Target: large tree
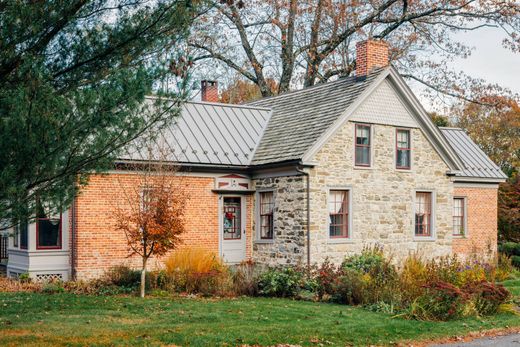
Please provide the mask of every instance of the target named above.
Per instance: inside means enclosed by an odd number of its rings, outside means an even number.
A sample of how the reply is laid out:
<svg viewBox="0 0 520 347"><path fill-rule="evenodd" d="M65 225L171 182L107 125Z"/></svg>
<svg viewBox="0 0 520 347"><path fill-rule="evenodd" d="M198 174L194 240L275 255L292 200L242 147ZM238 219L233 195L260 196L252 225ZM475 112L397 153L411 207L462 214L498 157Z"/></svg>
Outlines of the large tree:
<svg viewBox="0 0 520 347"><path fill-rule="evenodd" d="M22 216L33 217L35 196L51 210L65 208L74 194L79 175L109 168L119 149L151 127L166 121L178 111L178 103L184 96L184 89L182 72L186 61L177 58L182 54L179 49L195 15L196 7L188 0L52 0L46 1L0 1L0 156L0 220L11 220ZM161 103L155 112L146 112L144 97L154 91L170 91L176 102ZM162 88L176 83L175 88ZM84 176L78 183L85 183Z"/></svg>
<svg viewBox="0 0 520 347"><path fill-rule="evenodd" d="M482 0L418 0L255 0L247 1L225 0L208 0L209 5L204 15L197 19L190 38L193 59L200 67L210 63L212 71L218 71L219 66L224 74L234 73L258 85L263 96L270 96L274 92L269 88L268 79L274 79L279 87L274 93L285 92L295 85L310 86L318 82L326 81L339 75L350 75L355 69L355 42L368 37L387 40L391 46L391 59L404 75L446 95L472 99L484 90L501 93L500 87L486 84L459 73L449 72L445 63L455 57L465 57L471 52L470 47L456 40L456 33L493 26L501 29L504 35L504 45L517 52L520 47L520 3L512 1Z"/></svg>

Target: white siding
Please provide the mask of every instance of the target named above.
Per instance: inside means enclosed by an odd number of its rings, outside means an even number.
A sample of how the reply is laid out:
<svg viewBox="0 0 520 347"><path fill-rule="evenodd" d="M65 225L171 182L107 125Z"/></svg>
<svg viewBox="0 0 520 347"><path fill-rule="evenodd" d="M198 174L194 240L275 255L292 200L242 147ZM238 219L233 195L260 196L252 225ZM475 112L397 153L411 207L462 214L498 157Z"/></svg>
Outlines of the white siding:
<svg viewBox="0 0 520 347"><path fill-rule="evenodd" d="M385 80L378 88L374 90L364 103L359 107L349 119L350 121L373 123L378 124L417 128L418 125L413 116L404 104L388 80Z"/></svg>

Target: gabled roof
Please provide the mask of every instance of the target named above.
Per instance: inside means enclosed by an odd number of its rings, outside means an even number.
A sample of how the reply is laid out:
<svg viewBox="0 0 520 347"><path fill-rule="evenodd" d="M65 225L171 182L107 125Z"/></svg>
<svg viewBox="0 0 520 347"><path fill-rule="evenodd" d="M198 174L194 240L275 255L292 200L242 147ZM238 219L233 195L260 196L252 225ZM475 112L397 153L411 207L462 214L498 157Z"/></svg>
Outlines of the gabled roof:
<svg viewBox="0 0 520 347"><path fill-rule="evenodd" d="M464 166L456 175L456 177L467 178L492 179L504 180L508 177L471 139L465 132L465 131L459 128L449 128L444 127L440 128L442 133L448 141L450 145L455 151L462 161Z"/></svg>
<svg viewBox="0 0 520 347"><path fill-rule="evenodd" d="M378 69L363 79L352 77L341 78L336 81L322 84L296 91L286 93L278 96L261 99L249 105L272 108L273 113L262 139L255 154L252 164L257 165L285 161L302 159L304 155L324 133L328 129L380 74L385 69Z"/></svg>
<svg viewBox="0 0 520 347"><path fill-rule="evenodd" d="M181 115L170 125L162 128L159 135L154 138L157 143L157 147L162 147L171 155L171 159L179 163L218 165L227 165L246 166L250 164L257 146L267 125L271 113L269 109L259 107L199 102L187 102L182 105ZM143 146L129 146L125 155L120 156L120 160L129 161L136 161L147 160L151 156Z"/></svg>

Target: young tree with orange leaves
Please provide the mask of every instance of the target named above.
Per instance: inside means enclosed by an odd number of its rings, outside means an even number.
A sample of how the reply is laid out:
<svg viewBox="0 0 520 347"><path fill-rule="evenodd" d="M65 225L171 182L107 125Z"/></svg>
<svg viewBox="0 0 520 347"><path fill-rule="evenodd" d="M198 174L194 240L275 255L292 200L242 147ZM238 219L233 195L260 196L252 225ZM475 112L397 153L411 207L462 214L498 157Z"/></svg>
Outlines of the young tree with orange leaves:
<svg viewBox="0 0 520 347"><path fill-rule="evenodd" d="M120 199L119 204L114 210L116 229L125 233L129 250L129 256L139 255L142 260L140 292L140 296L145 297L146 272L148 260L153 256L159 257L174 249L182 242L181 237L185 230L184 216L187 197L181 185L182 179L176 174L177 170L175 166L165 161L150 161L131 168L131 170L139 172L137 182L132 184L121 182L119 184L123 191L123 199Z"/></svg>

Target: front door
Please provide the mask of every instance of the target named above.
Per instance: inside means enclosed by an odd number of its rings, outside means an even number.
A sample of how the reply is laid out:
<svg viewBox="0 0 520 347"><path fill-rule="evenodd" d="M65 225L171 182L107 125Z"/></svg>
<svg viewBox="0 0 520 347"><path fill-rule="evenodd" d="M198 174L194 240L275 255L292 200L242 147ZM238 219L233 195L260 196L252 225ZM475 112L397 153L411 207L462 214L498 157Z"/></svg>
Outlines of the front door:
<svg viewBox="0 0 520 347"><path fill-rule="evenodd" d="M245 198L240 196L221 196L220 219L221 255L226 263L239 263L245 259L246 253L245 210Z"/></svg>

